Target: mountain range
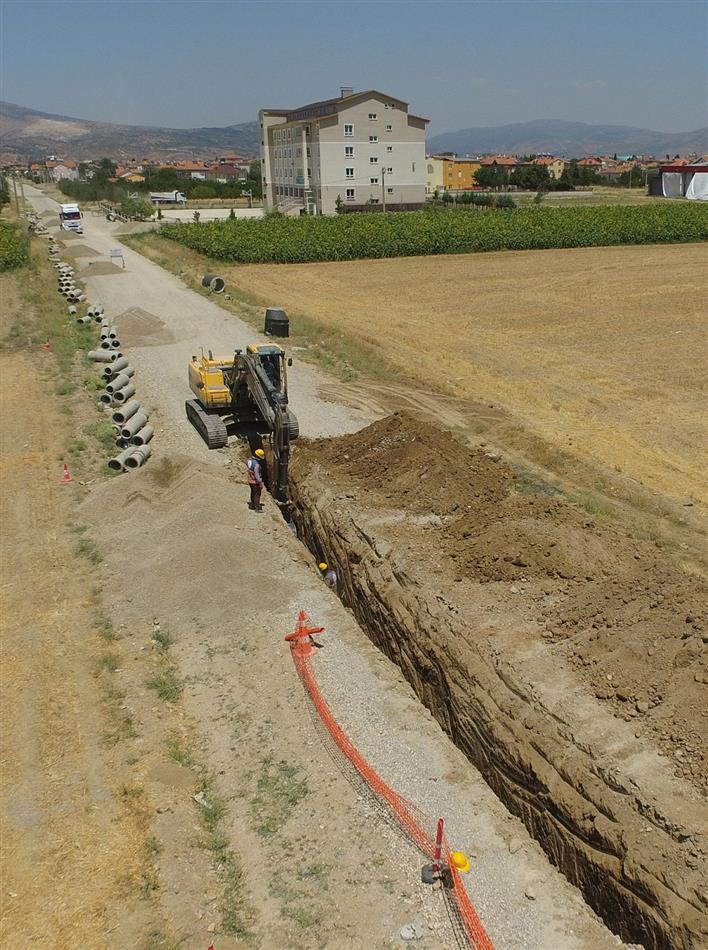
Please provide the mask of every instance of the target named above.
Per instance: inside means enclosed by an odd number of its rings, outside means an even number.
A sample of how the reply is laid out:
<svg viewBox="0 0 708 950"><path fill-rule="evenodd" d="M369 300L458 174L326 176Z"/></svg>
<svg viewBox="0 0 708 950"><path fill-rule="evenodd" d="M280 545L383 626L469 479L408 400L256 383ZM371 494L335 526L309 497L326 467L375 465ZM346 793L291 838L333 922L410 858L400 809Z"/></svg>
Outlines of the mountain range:
<svg viewBox="0 0 708 950"><path fill-rule="evenodd" d="M0 101L0 154L21 159L42 158L54 153L79 160L108 156L118 159L188 159L209 152L218 153L235 152L246 157L257 155L259 150L259 127L256 121L217 127L204 127L188 129L113 124L46 113ZM542 151L568 157L592 154L651 154L657 156L708 152L708 128L682 133L666 133L626 126L596 125L558 120L539 120L491 127L469 128L434 136L427 140L428 152L450 151L470 155L495 153L526 154Z"/></svg>
<svg viewBox="0 0 708 950"><path fill-rule="evenodd" d="M494 153L519 155L546 152L565 157L615 154L632 155L649 154L660 158L669 155L694 153L703 154L708 152L708 127L685 133L667 133L627 126L597 125L559 120L539 120L492 127L469 128L434 136L428 139L427 145L429 152L453 152L472 155Z"/></svg>

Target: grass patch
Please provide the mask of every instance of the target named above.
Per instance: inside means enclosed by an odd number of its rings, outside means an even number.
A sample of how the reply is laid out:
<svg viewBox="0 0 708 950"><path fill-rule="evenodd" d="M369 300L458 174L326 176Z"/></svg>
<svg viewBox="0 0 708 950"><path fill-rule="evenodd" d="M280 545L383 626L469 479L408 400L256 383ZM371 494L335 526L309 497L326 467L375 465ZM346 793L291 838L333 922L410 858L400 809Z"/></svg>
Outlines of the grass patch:
<svg viewBox="0 0 708 950"><path fill-rule="evenodd" d="M120 667L120 660L117 654L108 652L101 655L97 662L96 668L99 673L104 672L114 674Z"/></svg>
<svg viewBox="0 0 708 950"><path fill-rule="evenodd" d="M189 749L183 743L179 736L173 735L166 740L165 745L168 755L177 763L187 768L193 768L195 765L195 761Z"/></svg>
<svg viewBox="0 0 708 950"><path fill-rule="evenodd" d="M113 642L118 640L119 638L113 627L112 622L107 618L102 616L97 619L96 628L99 637L107 642Z"/></svg>
<svg viewBox="0 0 708 950"><path fill-rule="evenodd" d="M71 381L64 381L58 385L55 389L55 395L60 396L70 395L77 391L77 384Z"/></svg>
<svg viewBox="0 0 708 950"><path fill-rule="evenodd" d="M100 377L86 374L83 379L83 386L86 391L91 392L95 392L102 391L105 387L106 381Z"/></svg>
<svg viewBox="0 0 708 950"><path fill-rule="evenodd" d="M147 679L145 685L150 689L154 690L160 698L167 702L173 703L178 701L183 691L184 685L177 675L174 669L167 669Z"/></svg>
<svg viewBox="0 0 708 950"><path fill-rule="evenodd" d="M83 428L83 433L89 438L95 441L102 452L113 454L116 448L115 443L116 433L109 421L105 419L99 419Z"/></svg>
<svg viewBox="0 0 708 950"><path fill-rule="evenodd" d="M615 509L609 504L591 495L570 495L569 501L581 508L589 514L600 519L611 519L615 517Z"/></svg>
<svg viewBox="0 0 708 950"><path fill-rule="evenodd" d="M184 946L184 939L177 940L158 930L152 930L146 936L139 946L139 950L181 950Z"/></svg>
<svg viewBox="0 0 708 950"><path fill-rule="evenodd" d="M161 652L166 653L174 641L170 632L166 629L159 628L159 629L154 630L152 638Z"/></svg>
<svg viewBox="0 0 708 950"><path fill-rule="evenodd" d="M263 761L261 773L257 782L256 793L252 801L252 807L259 823L257 830L262 837L272 837L284 826L293 810L305 797L308 792L307 784L299 767L289 765L284 761L274 762L269 758Z"/></svg>
<svg viewBox="0 0 708 950"><path fill-rule="evenodd" d="M86 538L82 538L74 548L74 553L78 556L86 558L92 565L97 565L102 561L102 557L95 544L91 539Z"/></svg>

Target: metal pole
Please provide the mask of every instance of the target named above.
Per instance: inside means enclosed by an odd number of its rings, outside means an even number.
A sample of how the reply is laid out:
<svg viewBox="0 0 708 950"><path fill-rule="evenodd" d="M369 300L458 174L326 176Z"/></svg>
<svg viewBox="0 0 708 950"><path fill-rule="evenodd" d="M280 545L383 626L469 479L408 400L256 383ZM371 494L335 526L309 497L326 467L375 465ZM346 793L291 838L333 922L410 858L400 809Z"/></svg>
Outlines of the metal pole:
<svg viewBox="0 0 708 950"><path fill-rule="evenodd" d="M20 176L19 181L20 191L22 203L23 213L27 205L26 204L24 190L23 178Z"/></svg>
<svg viewBox="0 0 708 950"><path fill-rule="evenodd" d="M444 822L442 818L438 819L435 843L434 858L432 867L435 874L440 872L441 855L444 830Z"/></svg>

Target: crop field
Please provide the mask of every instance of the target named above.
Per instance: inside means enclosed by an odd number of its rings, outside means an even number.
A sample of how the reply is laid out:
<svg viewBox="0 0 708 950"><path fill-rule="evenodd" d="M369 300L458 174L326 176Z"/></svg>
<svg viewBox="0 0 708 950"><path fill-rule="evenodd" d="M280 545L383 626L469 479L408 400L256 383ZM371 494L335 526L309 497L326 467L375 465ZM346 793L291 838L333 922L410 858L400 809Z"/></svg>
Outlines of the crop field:
<svg viewBox="0 0 708 950"><path fill-rule="evenodd" d="M230 285L266 304L288 309L295 334L300 313L316 320L319 325L374 348L407 379L418 380L423 388L443 390L456 396L508 407L534 431L566 453L589 458L680 501L704 497L705 440L701 395L706 376L705 335L707 245L597 248L303 265L228 267L221 270Z"/></svg>
<svg viewBox="0 0 708 950"><path fill-rule="evenodd" d="M344 215L339 217L297 218L272 216L258 221L245 220L166 225L160 234L218 260L248 263L296 263L508 250L708 241L708 209L694 204L659 202L651 205L637 206L553 207L495 211L486 210Z"/></svg>
<svg viewBox="0 0 708 950"><path fill-rule="evenodd" d="M18 226L8 222L0 221L0 272L16 269L27 263L28 255L26 242L20 236Z"/></svg>

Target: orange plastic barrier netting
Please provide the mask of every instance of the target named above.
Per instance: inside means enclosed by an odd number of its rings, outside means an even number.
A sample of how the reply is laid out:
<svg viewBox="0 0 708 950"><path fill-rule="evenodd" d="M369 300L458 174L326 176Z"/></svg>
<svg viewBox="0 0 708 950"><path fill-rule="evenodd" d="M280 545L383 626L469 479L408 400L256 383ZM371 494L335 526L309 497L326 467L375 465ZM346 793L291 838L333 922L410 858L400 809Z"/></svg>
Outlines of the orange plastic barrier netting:
<svg viewBox="0 0 708 950"><path fill-rule="evenodd" d="M301 611L296 630L284 638L290 642L293 660L310 702L314 720L325 746L345 775L366 798L381 809L384 818L407 837L428 860L434 861L436 847L433 820L410 802L387 785L352 744L337 722L322 695L315 678L310 659L317 652L310 639L312 635L324 632L324 628L307 626L305 615ZM451 860L448 842L443 838L441 863L445 866L447 881L442 887L452 927L459 945L477 950L493 950L493 946L476 913L457 869Z"/></svg>

